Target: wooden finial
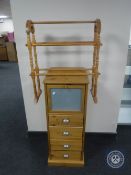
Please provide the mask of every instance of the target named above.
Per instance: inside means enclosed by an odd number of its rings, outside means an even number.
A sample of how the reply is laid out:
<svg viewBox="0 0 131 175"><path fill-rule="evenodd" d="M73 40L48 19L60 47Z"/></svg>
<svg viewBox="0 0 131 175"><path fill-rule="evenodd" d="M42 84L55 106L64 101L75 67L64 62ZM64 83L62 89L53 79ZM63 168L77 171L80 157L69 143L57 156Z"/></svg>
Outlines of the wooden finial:
<svg viewBox="0 0 131 175"><path fill-rule="evenodd" d="M97 31L100 35L101 29L101 23L100 19L96 19Z"/></svg>
<svg viewBox="0 0 131 175"><path fill-rule="evenodd" d="M30 31L33 35L35 31L34 26L31 20L27 20L26 23L26 29L27 27L29 31Z"/></svg>

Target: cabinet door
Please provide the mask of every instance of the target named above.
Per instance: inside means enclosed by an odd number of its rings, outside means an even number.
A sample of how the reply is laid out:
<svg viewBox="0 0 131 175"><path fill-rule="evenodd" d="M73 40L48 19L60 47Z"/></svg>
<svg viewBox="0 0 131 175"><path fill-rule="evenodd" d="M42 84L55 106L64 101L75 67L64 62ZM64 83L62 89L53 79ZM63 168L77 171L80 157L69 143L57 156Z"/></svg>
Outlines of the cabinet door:
<svg viewBox="0 0 131 175"><path fill-rule="evenodd" d="M57 112L61 111L74 112L82 112L84 107L84 103L85 87L84 85L47 85L47 89L48 95L47 93L48 103L48 108L49 112Z"/></svg>

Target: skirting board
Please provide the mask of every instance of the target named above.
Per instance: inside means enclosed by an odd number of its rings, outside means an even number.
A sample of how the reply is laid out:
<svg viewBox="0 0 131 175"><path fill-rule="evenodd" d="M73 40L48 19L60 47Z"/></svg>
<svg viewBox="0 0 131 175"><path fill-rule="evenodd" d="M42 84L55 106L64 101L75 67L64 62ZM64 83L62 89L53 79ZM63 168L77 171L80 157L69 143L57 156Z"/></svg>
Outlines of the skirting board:
<svg viewBox="0 0 131 175"><path fill-rule="evenodd" d="M89 135L95 136L95 135L99 136L97 135L103 136L107 135L110 136L108 135L113 136L117 134L117 132L115 133L110 133L96 132L98 133L94 132L87 132L89 133L85 132L85 133L88 137L88 135L91 136ZM46 132L48 131L27 131L27 134L30 136L41 136L48 133Z"/></svg>

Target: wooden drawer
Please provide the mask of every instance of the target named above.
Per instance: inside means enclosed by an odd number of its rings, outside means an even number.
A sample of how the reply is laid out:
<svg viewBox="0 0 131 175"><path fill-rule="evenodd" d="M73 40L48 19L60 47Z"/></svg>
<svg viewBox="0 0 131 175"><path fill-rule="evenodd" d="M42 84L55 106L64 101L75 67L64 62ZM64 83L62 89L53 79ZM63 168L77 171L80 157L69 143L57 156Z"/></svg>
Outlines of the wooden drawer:
<svg viewBox="0 0 131 175"><path fill-rule="evenodd" d="M50 125L49 130L50 139L68 139L66 140L70 139L68 140L75 139L80 139L81 141L83 128L81 127L59 127L61 126L57 127L55 126L51 126Z"/></svg>
<svg viewBox="0 0 131 175"><path fill-rule="evenodd" d="M82 140L61 140L63 141L59 140L50 140L51 148L51 150L70 150L77 151L81 151L82 147Z"/></svg>
<svg viewBox="0 0 131 175"><path fill-rule="evenodd" d="M80 160L81 158L81 152L77 151L52 151L51 154L51 159L52 159L56 160L54 159L59 160L57 159L61 160L59 159L64 160Z"/></svg>
<svg viewBox="0 0 131 175"><path fill-rule="evenodd" d="M80 127L78 126L83 126L83 115L81 114L75 113L77 114L49 114L49 126L73 126L78 127L76 126Z"/></svg>

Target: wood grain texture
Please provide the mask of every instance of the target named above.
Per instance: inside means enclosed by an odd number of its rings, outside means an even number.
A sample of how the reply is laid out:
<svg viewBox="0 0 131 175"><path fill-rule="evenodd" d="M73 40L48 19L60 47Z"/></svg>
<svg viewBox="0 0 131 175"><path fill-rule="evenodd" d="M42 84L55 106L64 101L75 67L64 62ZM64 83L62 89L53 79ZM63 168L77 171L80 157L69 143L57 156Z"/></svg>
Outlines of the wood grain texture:
<svg viewBox="0 0 131 175"><path fill-rule="evenodd" d="M72 84L76 85L81 84L85 84L86 82L86 85L89 81L88 82L88 77L86 76L78 76L80 75L76 76L78 75L70 76L65 76L67 75L63 76L46 76L45 80L44 78L44 83L47 84L57 84L55 85L60 84L60 85L63 84Z"/></svg>
<svg viewBox="0 0 131 175"><path fill-rule="evenodd" d="M72 20L74 21L32 21L32 24L74 24L87 23L94 23L97 21L95 20L88 20L90 21L86 20L78 20L76 21Z"/></svg>
<svg viewBox="0 0 131 175"><path fill-rule="evenodd" d="M36 47L37 46L92 46L103 45L99 42L91 41L65 41L57 42L53 42L49 41L51 42L31 42L31 45Z"/></svg>
<svg viewBox="0 0 131 175"><path fill-rule="evenodd" d="M72 75L77 76L87 76L87 75L89 72L86 68L82 67L53 67L49 69L48 69L46 73L47 76L54 76L52 75L57 76L63 76L61 75L66 76L70 76L68 75L74 76Z"/></svg>
<svg viewBox="0 0 131 175"><path fill-rule="evenodd" d="M54 151L58 150L73 151L81 151L82 149L82 139L80 140L64 140L52 139L51 141L50 139L51 149L52 150L56 150Z"/></svg>
<svg viewBox="0 0 131 175"><path fill-rule="evenodd" d="M6 47L0 46L0 61L7 61L8 59L7 51Z"/></svg>
<svg viewBox="0 0 131 175"><path fill-rule="evenodd" d="M83 127L65 127L61 126L59 127L49 126L50 139L55 139L53 138L65 140L66 139L68 140L77 139L81 140L83 132Z"/></svg>
<svg viewBox="0 0 131 175"><path fill-rule="evenodd" d="M57 160L55 159L60 160L80 160L81 158L81 152L79 151L51 151L51 159Z"/></svg>
<svg viewBox="0 0 131 175"><path fill-rule="evenodd" d="M86 69L84 68L60 68L56 67L58 68L52 68L49 70L47 70L47 74L45 78L44 82L46 89L46 95L45 93L46 98L48 125L48 138L49 150L48 163L49 165L70 166L83 166L84 164L83 151L84 153L84 142L85 116L86 118L85 111L86 99L87 95L88 79L87 75L85 73ZM52 104L50 90L52 88L81 88L82 90L82 97L81 102L82 106L81 111L55 111L51 110L51 106ZM62 74L70 72L72 71L74 75L72 76L66 76L68 75L62 76L55 76L56 72L61 72ZM77 72L82 74L80 79L75 75ZM67 124L63 124L63 120L69 121L65 123ZM64 154L69 157L63 158ZM53 75L48 75L51 73Z"/></svg>
<svg viewBox="0 0 131 175"><path fill-rule="evenodd" d="M66 160L60 159L62 160L56 159L52 159L48 158L48 165L51 166L57 166L72 167L83 167L84 165L84 157L83 155L83 159L79 160L74 160L76 159L72 160Z"/></svg>
<svg viewBox="0 0 131 175"><path fill-rule="evenodd" d="M28 47L29 53L32 81L33 81L34 95L37 103L41 94L40 81L39 76L45 76L46 74L44 71L40 73L39 71L40 71L39 67L37 63L37 55L36 46L91 46L94 48L93 57L93 62L91 70L89 67L90 72L86 71L86 75L91 76L92 76L92 85L91 92L94 102L97 103L97 83L99 74L100 74L98 69L99 65L99 56L100 46L102 46L100 39L101 26L101 22L100 19L95 19L97 20L92 20L86 21L88 20L79 21L81 20L75 21L37 21L27 20L26 24L27 32L27 42L26 46ZM41 41L39 42L35 40L35 28L34 24L82 24L80 23L85 23L93 24L94 26L94 36L92 40L90 41L46 41ZM60 73L56 72L57 75L61 76ZM33 62L35 62L35 67L33 67ZM76 75L81 75L78 71ZM34 51L34 55L32 55L32 50ZM68 75L72 75L71 71ZM37 77L36 79L34 78Z"/></svg>
<svg viewBox="0 0 131 175"><path fill-rule="evenodd" d="M66 113L62 114L56 113L58 114L49 114L49 126L66 126L64 127L68 126L73 127L73 126L76 127L82 127L83 125L83 114L81 113L74 113L70 114L72 113Z"/></svg>

